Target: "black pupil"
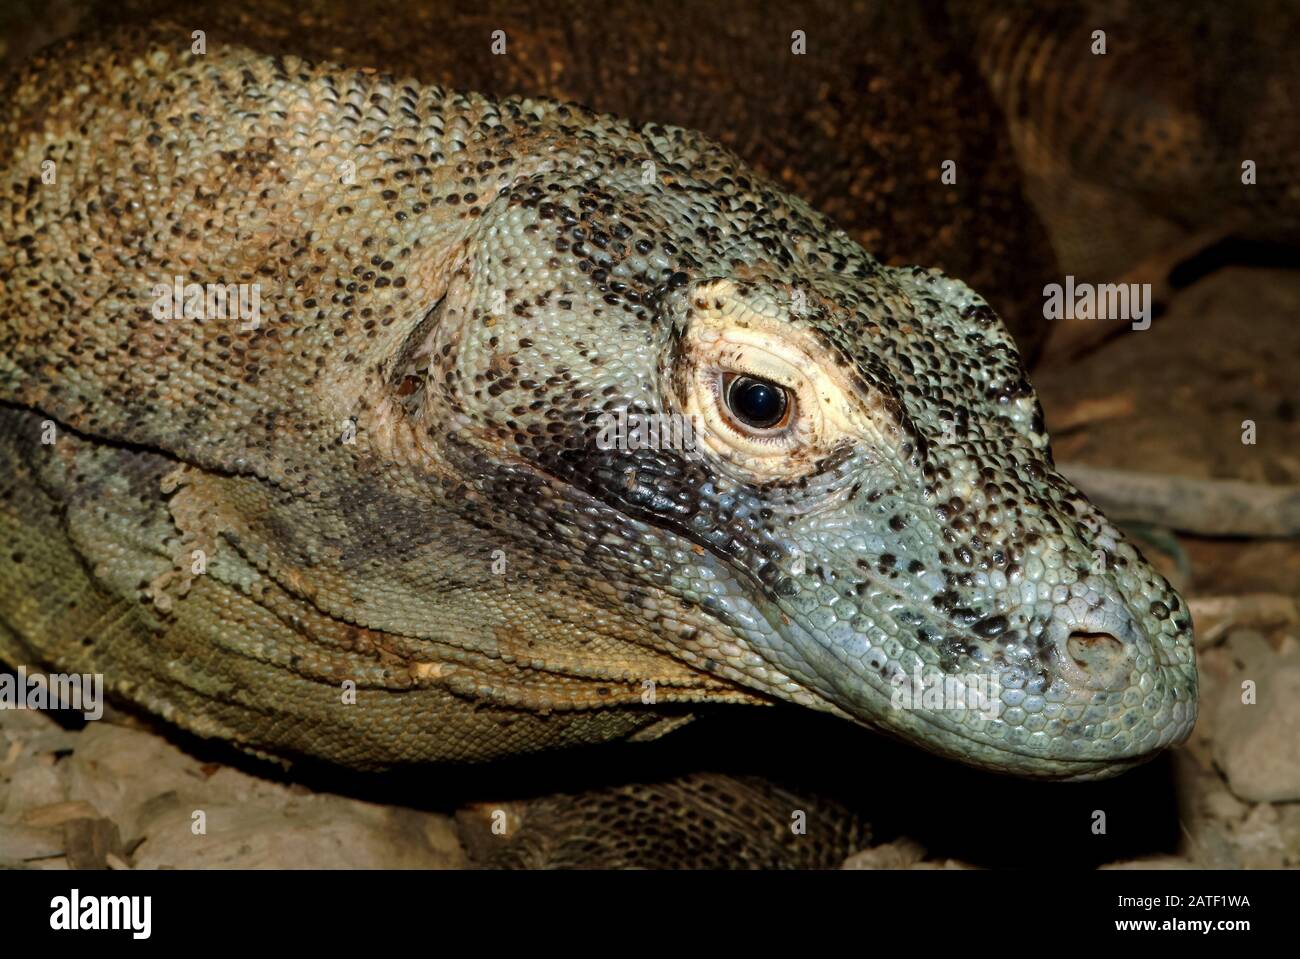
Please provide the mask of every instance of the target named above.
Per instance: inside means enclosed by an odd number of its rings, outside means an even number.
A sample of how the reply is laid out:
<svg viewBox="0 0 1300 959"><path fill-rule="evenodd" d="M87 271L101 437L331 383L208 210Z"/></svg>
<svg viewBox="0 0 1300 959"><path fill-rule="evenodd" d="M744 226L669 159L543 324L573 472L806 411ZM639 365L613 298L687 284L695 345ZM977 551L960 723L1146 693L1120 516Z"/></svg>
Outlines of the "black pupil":
<svg viewBox="0 0 1300 959"><path fill-rule="evenodd" d="M738 376L731 383L727 396L728 405L735 416L747 425L756 428L766 428L780 422L785 413L787 402L785 389L769 381L747 376Z"/></svg>

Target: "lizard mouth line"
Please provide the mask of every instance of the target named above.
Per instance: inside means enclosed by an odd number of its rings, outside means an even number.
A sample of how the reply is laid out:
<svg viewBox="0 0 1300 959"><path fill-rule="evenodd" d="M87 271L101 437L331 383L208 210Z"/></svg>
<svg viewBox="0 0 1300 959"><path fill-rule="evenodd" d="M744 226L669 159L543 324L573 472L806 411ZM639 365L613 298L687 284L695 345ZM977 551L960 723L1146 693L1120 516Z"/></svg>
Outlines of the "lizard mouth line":
<svg viewBox="0 0 1300 959"><path fill-rule="evenodd" d="M1064 752L1053 752L999 741L992 737L972 735L955 721L946 718L945 711L924 708L894 709L890 698L891 692L879 689L880 672L875 676L832 652L833 647L817 640L797 620L787 617L776 623L763 617L772 632L799 650L813 670L802 679L823 696L833 711L867 727L902 734L907 738L918 738L907 734L907 727L918 725L943 733L950 741L953 751L961 754L963 744L972 752L1019 758L1048 764L1060 771L1072 770L1081 774L1104 768L1118 771L1146 760L1146 751L1135 749L1091 756L1070 755ZM875 694L864 702L862 696L847 695L841 687L850 677L863 682L856 688L868 690ZM906 723L882 722L880 718L904 711L909 719ZM1112 698L1122 696L1124 691L1090 692ZM843 704L855 701L860 708L856 709ZM1190 728L1190 720L1182 726Z"/></svg>

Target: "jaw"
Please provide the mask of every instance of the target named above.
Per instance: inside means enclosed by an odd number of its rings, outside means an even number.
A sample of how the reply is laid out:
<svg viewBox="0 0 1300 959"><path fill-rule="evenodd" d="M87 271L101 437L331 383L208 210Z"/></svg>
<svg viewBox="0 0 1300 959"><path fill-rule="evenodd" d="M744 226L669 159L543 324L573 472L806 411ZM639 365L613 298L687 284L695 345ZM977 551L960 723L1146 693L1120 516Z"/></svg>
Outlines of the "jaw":
<svg viewBox="0 0 1300 959"><path fill-rule="evenodd" d="M1142 732L1145 719L1134 712L1120 711L1125 691L1074 690L1058 711L1074 720L1062 722L1063 733L1052 738L1030 734L1001 720L998 714L1005 707L998 688L977 688L971 677L948 673L904 671L896 659L878 658L878 668L851 660L849 639L861 648L863 638L845 631L841 644L767 602L757 602L728 575L724 576L729 586L726 605L713 609L732 634L742 634L745 648L775 668L764 672L763 692L837 716L968 766L1025 778L1080 782L1113 777L1151 759L1159 752L1189 736L1196 714L1194 694L1181 721L1166 724L1163 735ZM1116 726L1128 725L1130 734L1121 747L1104 738L1096 715L1110 709ZM1166 684L1196 685L1194 675L1163 678Z"/></svg>
<svg viewBox="0 0 1300 959"><path fill-rule="evenodd" d="M920 660L915 645L899 641L886 615L867 625L822 616L829 603L812 601L827 582L817 574L834 552L809 553L809 569L800 573L785 568L793 557L772 555L770 568L752 571L735 562L733 538L694 537L629 515L636 502L616 510L556 476L538 471L535 477L594 528L602 529L601 569L579 576L587 588L627 615L638 644L651 646L727 685L841 717L966 765L1026 778L1079 781L1116 776L1185 736L1196 713L1194 668L1187 664L1164 666L1150 677L1157 698L1147 690L1140 709L1125 701L1131 689L1088 691L1067 685L1067 696L1053 706L1059 727L1048 737L997 719L981 721L977 709L931 708L921 693L918 703L895 703L895 675L909 680ZM857 518L831 507L829 520L859 555L866 540ZM901 584L883 600L909 612L914 626L925 601ZM1182 713L1153 724L1148 719L1159 699L1159 713L1180 700ZM939 669L942 679L956 675L965 661ZM740 520L723 528L734 538L746 527ZM1103 724L1108 722L1125 732L1120 743ZM1099 629L1114 624L1107 620L1074 624ZM806 533L791 532L784 542L808 541ZM935 627L945 626L927 609Z"/></svg>

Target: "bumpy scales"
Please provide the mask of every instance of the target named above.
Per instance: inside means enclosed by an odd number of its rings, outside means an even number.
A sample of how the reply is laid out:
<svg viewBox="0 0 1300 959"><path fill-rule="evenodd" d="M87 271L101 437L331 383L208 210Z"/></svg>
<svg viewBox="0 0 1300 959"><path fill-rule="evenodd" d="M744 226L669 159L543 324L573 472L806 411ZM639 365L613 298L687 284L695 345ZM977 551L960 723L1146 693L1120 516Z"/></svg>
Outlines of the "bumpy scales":
<svg viewBox="0 0 1300 959"><path fill-rule="evenodd" d="M977 293L934 270L884 267L831 223L701 136L673 127L641 127L548 100L492 100L395 78L225 47L196 57L178 46L188 29L159 27L156 33L124 32L37 59L4 91L0 273L0 528L0 656L57 670L102 671L115 693L196 732L277 754L310 754L357 766L494 756L662 732L698 703L790 701L843 716L968 763L1034 776L1087 778L1121 769L1186 736L1196 715L1196 681L1188 610L1114 527L1053 470L1038 404L1005 328ZM741 374L782 390L784 425L738 428L721 386ZM692 422L691 443L607 444L599 434L619 412ZM256 317L158 292L177 285L221 286Z"/></svg>

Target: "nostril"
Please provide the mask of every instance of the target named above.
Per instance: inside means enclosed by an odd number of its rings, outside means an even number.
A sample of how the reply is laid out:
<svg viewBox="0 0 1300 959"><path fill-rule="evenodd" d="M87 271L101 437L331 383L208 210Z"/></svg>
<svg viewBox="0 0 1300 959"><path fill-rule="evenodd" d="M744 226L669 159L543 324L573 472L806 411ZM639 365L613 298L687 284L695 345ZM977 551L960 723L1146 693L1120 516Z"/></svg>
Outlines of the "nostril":
<svg viewBox="0 0 1300 959"><path fill-rule="evenodd" d="M1067 651L1081 668L1092 669L1099 663L1108 662L1123 652L1123 645L1116 637L1106 632L1074 631L1069 634L1067 641Z"/></svg>
<svg viewBox="0 0 1300 959"><path fill-rule="evenodd" d="M1128 651L1123 642L1109 632L1076 630L1070 632L1063 645L1067 661L1064 665L1078 671L1078 678L1091 688L1104 689L1126 685L1128 673L1131 667L1131 661Z"/></svg>

